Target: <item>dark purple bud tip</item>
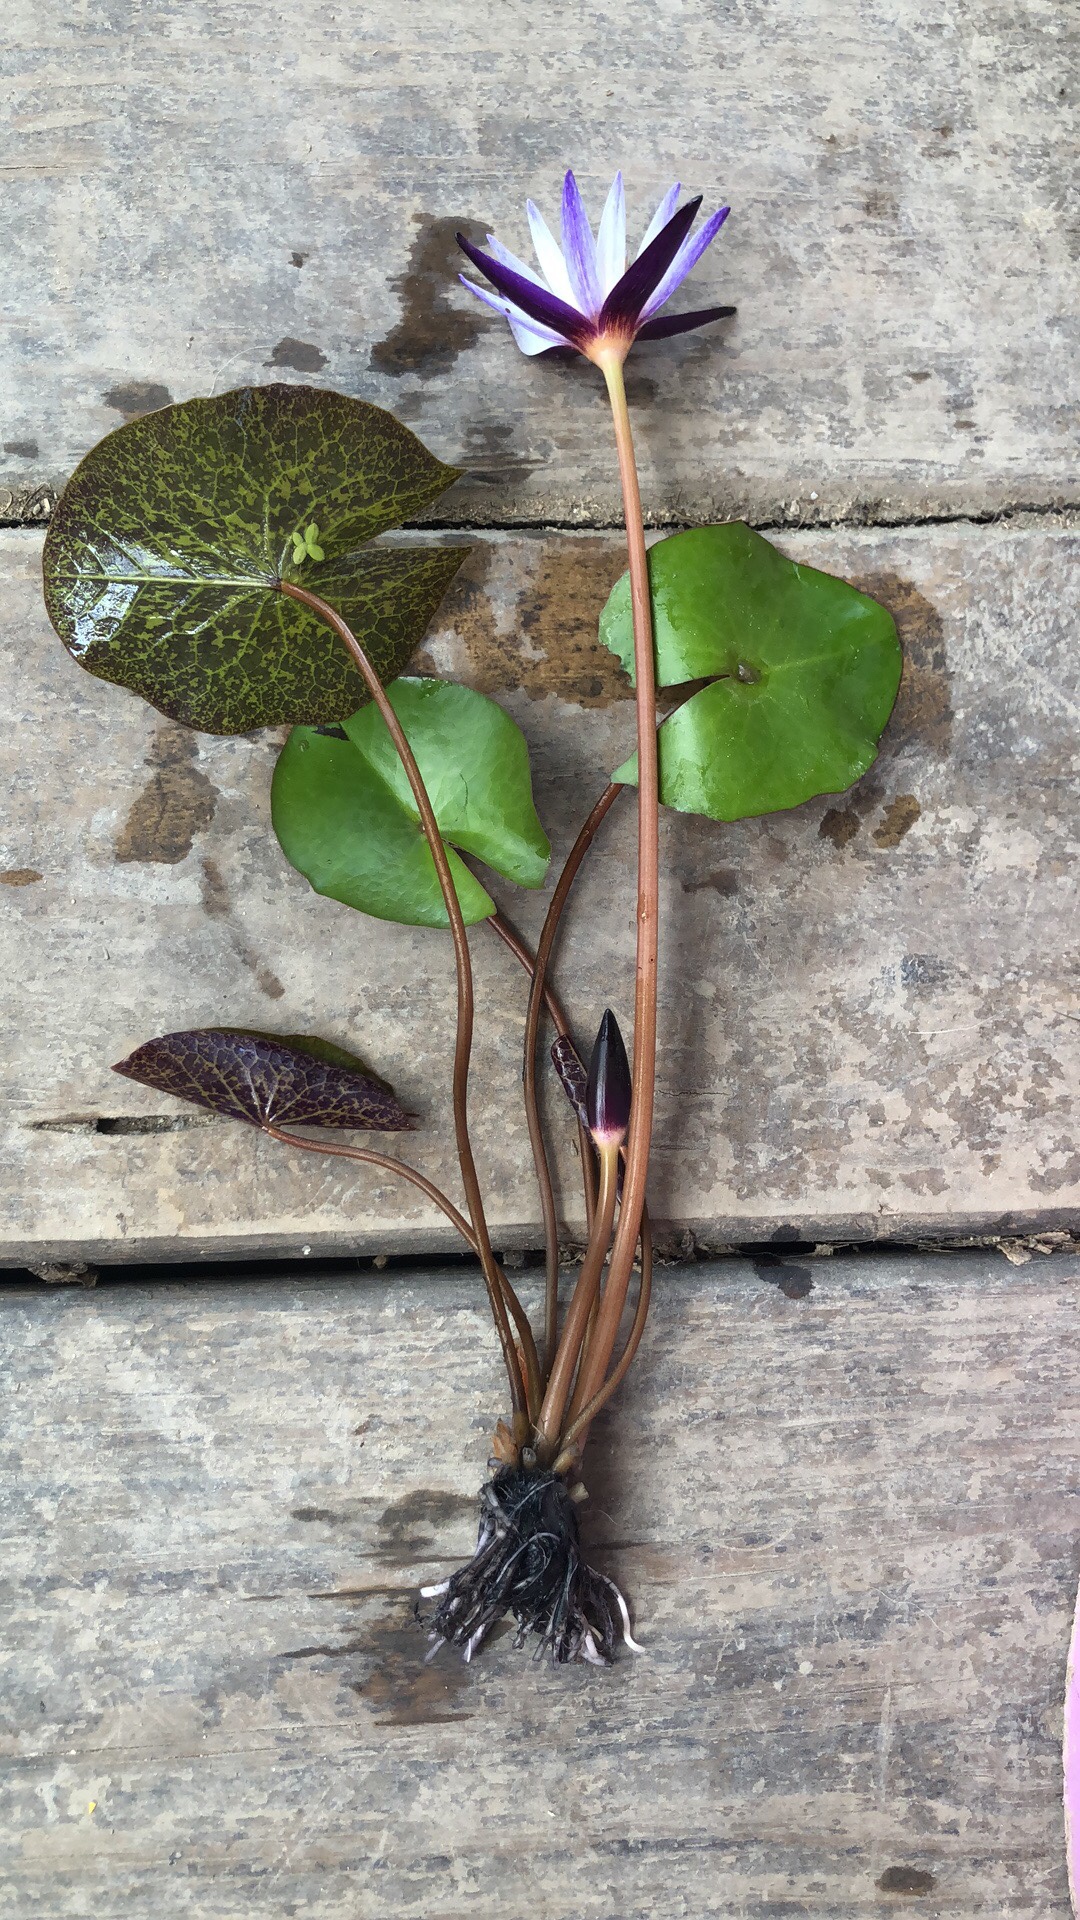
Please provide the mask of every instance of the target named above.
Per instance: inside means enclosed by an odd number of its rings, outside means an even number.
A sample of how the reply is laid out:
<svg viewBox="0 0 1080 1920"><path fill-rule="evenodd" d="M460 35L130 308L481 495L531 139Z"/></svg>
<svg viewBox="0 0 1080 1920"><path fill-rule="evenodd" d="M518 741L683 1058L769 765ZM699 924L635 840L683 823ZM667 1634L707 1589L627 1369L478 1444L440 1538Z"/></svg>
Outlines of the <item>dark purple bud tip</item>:
<svg viewBox="0 0 1080 1920"><path fill-rule="evenodd" d="M631 1103L631 1078L629 1064L619 1025L612 1011L608 1008L603 1017L591 1058L586 1093L586 1109L589 1129L598 1147L618 1147L624 1140L629 1123Z"/></svg>

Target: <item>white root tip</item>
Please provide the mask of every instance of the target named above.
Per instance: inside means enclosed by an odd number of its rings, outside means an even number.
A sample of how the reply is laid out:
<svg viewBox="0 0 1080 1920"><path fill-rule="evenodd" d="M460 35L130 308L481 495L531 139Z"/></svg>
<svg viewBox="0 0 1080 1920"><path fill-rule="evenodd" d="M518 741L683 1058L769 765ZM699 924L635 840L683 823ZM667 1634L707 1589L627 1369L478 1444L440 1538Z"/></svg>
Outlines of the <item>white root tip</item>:
<svg viewBox="0 0 1080 1920"><path fill-rule="evenodd" d="M422 1586L419 1590L421 1598L436 1597L448 1591L451 1581L448 1579L436 1584Z"/></svg>
<svg viewBox="0 0 1080 1920"><path fill-rule="evenodd" d="M631 1651L643 1653L647 1650L633 1638L630 1616L623 1596L617 1585L606 1576L601 1576L614 1593L621 1617L623 1626L623 1642Z"/></svg>
<svg viewBox="0 0 1080 1920"><path fill-rule="evenodd" d="M482 1626L476 1630L467 1642L463 1652L463 1661L470 1664L472 1656L483 1640L487 1631L487 1626Z"/></svg>

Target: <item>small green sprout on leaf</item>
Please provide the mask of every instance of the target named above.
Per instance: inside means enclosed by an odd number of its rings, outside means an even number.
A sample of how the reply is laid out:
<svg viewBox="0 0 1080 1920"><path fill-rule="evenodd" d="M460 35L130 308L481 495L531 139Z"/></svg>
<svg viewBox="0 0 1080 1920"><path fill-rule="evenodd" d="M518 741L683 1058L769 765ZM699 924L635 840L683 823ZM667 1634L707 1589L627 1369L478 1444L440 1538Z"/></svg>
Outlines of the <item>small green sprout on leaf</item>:
<svg viewBox="0 0 1080 1920"><path fill-rule="evenodd" d="M302 563L307 557L320 562L325 558L324 550L319 543L319 529L316 523L312 522L302 532L297 531L292 534L293 545L292 564L296 566Z"/></svg>

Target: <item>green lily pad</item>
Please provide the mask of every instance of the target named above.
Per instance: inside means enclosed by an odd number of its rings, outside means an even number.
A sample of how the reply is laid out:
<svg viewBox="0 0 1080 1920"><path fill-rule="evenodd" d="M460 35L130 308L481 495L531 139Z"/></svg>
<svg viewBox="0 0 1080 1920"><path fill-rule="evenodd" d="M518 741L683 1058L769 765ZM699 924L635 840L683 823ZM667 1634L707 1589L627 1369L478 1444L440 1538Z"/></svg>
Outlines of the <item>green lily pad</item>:
<svg viewBox="0 0 1080 1920"><path fill-rule="evenodd" d="M376 708L369 705L344 722L340 734L295 728L277 761L272 788L272 820L285 855L319 892L379 919L442 928L449 924L434 864L423 834L414 798L388 731ZM551 850L533 806L527 747L519 728L495 702L471 690L435 680L400 678L386 690L414 752L434 809L465 921L475 924L495 911L492 899L453 849L461 848L515 883L532 888L543 885Z"/></svg>
<svg viewBox="0 0 1080 1920"><path fill-rule="evenodd" d="M703 679L710 681L663 722L659 735L660 800L673 808L728 821L790 808L818 794L842 792L871 766L898 690L902 659L893 619L886 609L842 580L784 558L765 538L738 522L681 533L655 545L649 553L658 684L664 688ZM600 637L633 676L633 639L628 574L614 588L600 620ZM636 754L611 776L616 783L637 783Z"/></svg>
<svg viewBox="0 0 1080 1920"><path fill-rule="evenodd" d="M344 647L319 616L277 591L279 580L300 584L326 599L353 629L384 681L400 673L469 549L437 547L403 549L363 544L434 502L458 476L387 411L312 387L274 384L176 404L129 422L106 437L79 465L52 515L44 552L45 599L51 621L76 661L98 677L130 688L168 716L209 733L237 733L281 723L338 721L365 703L366 689Z"/></svg>

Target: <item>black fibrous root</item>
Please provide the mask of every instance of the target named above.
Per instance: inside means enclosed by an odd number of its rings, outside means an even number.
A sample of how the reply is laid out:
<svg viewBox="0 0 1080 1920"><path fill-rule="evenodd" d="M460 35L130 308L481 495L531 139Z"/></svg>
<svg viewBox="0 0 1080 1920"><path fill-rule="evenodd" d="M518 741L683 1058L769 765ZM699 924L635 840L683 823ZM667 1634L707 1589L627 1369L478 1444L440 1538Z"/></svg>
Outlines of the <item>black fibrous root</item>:
<svg viewBox="0 0 1080 1920"><path fill-rule="evenodd" d="M643 1651L632 1637L629 1611L619 1587L583 1560L576 1509L564 1480L550 1471L503 1465L481 1491L478 1539L472 1559L443 1583L421 1589L422 1598L438 1598L439 1604L427 1624L432 1645L429 1660L447 1643L459 1648L468 1663L495 1624L509 1612L518 1624L515 1647L522 1648L529 1634L537 1636L537 1654L548 1652L556 1665L579 1660L598 1666L610 1665L620 1642L635 1651Z"/></svg>

